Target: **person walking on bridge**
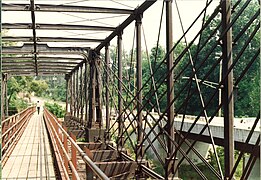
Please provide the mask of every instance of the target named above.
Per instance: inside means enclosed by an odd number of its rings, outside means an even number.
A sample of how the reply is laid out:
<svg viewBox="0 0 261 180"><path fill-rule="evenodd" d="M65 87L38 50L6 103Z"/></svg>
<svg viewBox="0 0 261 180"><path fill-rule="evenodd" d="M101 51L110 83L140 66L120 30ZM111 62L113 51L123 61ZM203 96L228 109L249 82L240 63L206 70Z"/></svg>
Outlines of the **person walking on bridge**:
<svg viewBox="0 0 261 180"><path fill-rule="evenodd" d="M38 100L37 102L37 106L36 104L38 114L39 116L40 110L40 104Z"/></svg>

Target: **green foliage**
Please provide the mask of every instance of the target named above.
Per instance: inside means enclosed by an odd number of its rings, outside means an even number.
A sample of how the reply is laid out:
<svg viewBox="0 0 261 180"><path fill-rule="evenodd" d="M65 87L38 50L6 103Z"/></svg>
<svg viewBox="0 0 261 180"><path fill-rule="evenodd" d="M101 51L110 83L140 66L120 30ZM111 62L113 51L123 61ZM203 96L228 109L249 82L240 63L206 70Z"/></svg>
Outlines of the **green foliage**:
<svg viewBox="0 0 261 180"><path fill-rule="evenodd" d="M23 110L28 107L28 103L24 100L21 98L14 97L10 99L9 106L9 116L12 115L13 115Z"/></svg>
<svg viewBox="0 0 261 180"><path fill-rule="evenodd" d="M179 167L179 177L184 180L200 180L201 178L198 174L193 168L191 165L184 164ZM207 178L208 179L217 179L216 176L213 175L212 171L209 170L205 165L206 164L200 163L198 164L197 165L197 166L203 173Z"/></svg>
<svg viewBox="0 0 261 180"><path fill-rule="evenodd" d="M85 138L79 138L75 141L80 142L87 142Z"/></svg>
<svg viewBox="0 0 261 180"><path fill-rule="evenodd" d="M65 109L63 107L56 103L53 104L46 102L45 105L46 108L58 118L60 118L64 117L65 113Z"/></svg>
<svg viewBox="0 0 261 180"><path fill-rule="evenodd" d="M150 103L154 105L157 103L156 95L156 93L159 100L160 109L165 109L167 104L166 94L164 94L167 88L166 83L163 77L161 76L166 76L166 64L161 62L164 60L165 54L164 48L161 46L159 46L158 49L155 47L151 49L150 60L151 62L147 59L143 61L143 67L142 69L143 73L142 80L144 83L148 81L148 82L145 86L143 93L144 95L149 94L144 98L149 101L150 101ZM153 84L153 81L151 77L151 71L152 69L155 84L156 88L156 92L152 92L155 91ZM152 109L151 105L147 103L146 108L151 111ZM155 106L154 109L157 109L157 106ZM164 96L161 98L159 97Z"/></svg>
<svg viewBox="0 0 261 180"><path fill-rule="evenodd" d="M28 85L30 81L31 78L29 77L10 77L7 82L8 90L8 103L9 115L11 115L15 114L28 107L28 103L22 98L18 97L18 93L21 92L25 93L26 92L28 91Z"/></svg>
<svg viewBox="0 0 261 180"><path fill-rule="evenodd" d="M49 99L53 99L55 101L60 101L65 102L66 100L66 82L64 78L65 77L59 76L55 76L53 77L39 77L38 80L41 80L46 82L47 85L48 83L48 89L47 89L43 92L41 96Z"/></svg>
<svg viewBox="0 0 261 180"><path fill-rule="evenodd" d="M185 180L188 180L201 179L200 177L192 167L193 166L184 164L179 167L179 177ZM198 167L208 179L215 179L217 178L213 175L212 171L209 170L204 163L198 163L197 165ZM224 175L224 148L218 146L216 149L219 159L223 173ZM218 167L216 159L214 153L211 151L209 151L208 160L212 167L218 171ZM235 174L235 178L239 180L242 175L242 172L243 160L241 160L236 170ZM235 151L235 159L237 159L239 154L239 152L237 151Z"/></svg>
<svg viewBox="0 0 261 180"><path fill-rule="evenodd" d="M30 91L35 92L35 95L39 97L41 97L46 90L48 89L48 85L45 81L41 80L33 80L30 85Z"/></svg>

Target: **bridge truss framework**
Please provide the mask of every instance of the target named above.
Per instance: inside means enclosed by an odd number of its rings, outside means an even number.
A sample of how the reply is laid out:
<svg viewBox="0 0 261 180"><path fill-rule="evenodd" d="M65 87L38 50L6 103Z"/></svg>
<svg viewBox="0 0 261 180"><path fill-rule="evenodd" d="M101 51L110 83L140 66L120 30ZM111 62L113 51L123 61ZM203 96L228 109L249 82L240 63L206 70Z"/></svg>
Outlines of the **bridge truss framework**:
<svg viewBox="0 0 261 180"><path fill-rule="evenodd" d="M260 147L260 136L256 141L255 145L249 145L249 141L260 119L260 112L257 112L257 117L245 142L241 144L241 150L236 160L234 156L235 149L234 134L234 100L235 89L255 62L259 60L260 48L253 50L242 71L235 77L233 73L242 57L253 40L254 36L259 33L260 24L259 19L260 9L253 13L252 17L245 22L238 34L233 34L233 28L245 11L251 5L251 0L239 1L222 0L213 12L206 18L206 10L213 0L206 1L206 6L188 29L183 31L183 35L178 42L173 42L173 17L172 13L175 1L164 1L164 8L166 32L161 32L166 34L166 55L159 62L155 62L148 79L143 80L142 39L142 20L148 10L157 1L151 0L144 1L141 5L134 9L113 8L48 4L36 4L37 0L30 0L30 4L12 3L6 0L2 4L2 12L30 12L31 23L20 22L16 23L5 22L1 24L3 30L31 30L32 36L13 36L2 34L2 40L4 44L1 51L2 57L1 105L2 120L8 114L7 97L7 81L9 76L44 76L61 75L65 76L67 92L66 97L66 120L73 120L81 124L86 133L85 138L90 142L99 140L108 143L115 139L117 143L117 150L122 154L127 146L134 152L135 160L139 166L137 172L140 176L150 176L154 178L173 178L178 177L178 170L183 161L187 161L202 179L209 179L190 158L188 154L193 153L205 164L217 179L232 179L238 166L240 160L244 155L244 147L250 153L249 160L242 173L242 179L249 177L254 164L259 157ZM39 12L59 12L75 14L106 14L127 15L126 19L118 26L97 26L82 24L78 25L38 23L35 15ZM224 139L221 143L224 147L224 172L215 148L216 143L209 125L221 108L223 112L224 126ZM197 94L200 104L198 104L200 112L187 133L174 127L174 123L177 116L183 112L183 122L186 117L186 107L192 102L193 94ZM123 46L124 31L131 23L135 23L135 45L132 63L136 65L128 71L125 70ZM81 38L67 37L37 36L38 32L43 30L94 31L107 33L105 38ZM216 166L211 165L198 151L194 146L205 130L209 133L208 141L213 145L216 162ZM201 91L202 86L221 65L222 73L215 89L207 94ZM152 152L159 165L164 171L162 176L144 166L144 160L148 158ZM98 44L92 47L73 46L69 47L52 47L46 44L50 42L87 42ZM205 120L205 126L192 141L188 141L191 131L202 115ZM188 32L192 31L194 23L202 19L202 16L204 20L200 29L191 42L187 42L186 36ZM175 86L184 76L184 71L190 68L189 77L180 91L176 91ZM110 59L110 43L117 38L116 59ZM217 95L222 91L222 99L216 106L215 112L208 113L208 107L216 101ZM236 56L233 52L237 43L241 43L243 34L247 34L245 44L236 51ZM166 70L158 80L153 77L163 66ZM212 60L212 66L206 72L202 72L206 62ZM183 91L187 92L182 102L176 105ZM192 44L198 40L196 53L192 52ZM185 45L179 53L177 48L182 40ZM215 27L210 27L218 17L222 17ZM222 54L213 60L217 48ZM160 104L166 99L166 107L160 110ZM149 110L156 109L157 119ZM9 44L23 42L22 46L14 46ZM210 33L204 40L203 35L208 29ZM177 69L182 62L187 63L181 69ZM208 47L208 51L203 57L201 53ZM164 92L158 90L164 86ZM157 59L157 52L154 58Z"/></svg>

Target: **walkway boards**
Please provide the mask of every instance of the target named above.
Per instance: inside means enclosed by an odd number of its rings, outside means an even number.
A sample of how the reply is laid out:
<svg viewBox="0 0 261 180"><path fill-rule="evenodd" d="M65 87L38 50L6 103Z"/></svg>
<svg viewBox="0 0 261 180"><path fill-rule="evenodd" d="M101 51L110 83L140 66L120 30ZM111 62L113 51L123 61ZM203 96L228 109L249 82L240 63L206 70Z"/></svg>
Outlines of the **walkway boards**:
<svg viewBox="0 0 261 180"><path fill-rule="evenodd" d="M47 133L44 123L41 112L39 116L36 112L31 118L22 136L5 165L2 171L2 179L5 180L25 179L48 179L55 180L55 176L50 148L50 145L48 140Z"/></svg>

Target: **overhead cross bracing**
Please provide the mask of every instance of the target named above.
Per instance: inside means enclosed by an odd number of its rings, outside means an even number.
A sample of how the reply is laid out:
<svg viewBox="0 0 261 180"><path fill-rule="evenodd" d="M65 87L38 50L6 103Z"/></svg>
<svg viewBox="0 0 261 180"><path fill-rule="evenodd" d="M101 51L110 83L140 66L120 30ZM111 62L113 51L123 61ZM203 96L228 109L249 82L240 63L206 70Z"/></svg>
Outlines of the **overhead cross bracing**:
<svg viewBox="0 0 261 180"><path fill-rule="evenodd" d="M26 57L31 56L31 60L34 64L34 66L24 66L25 73L28 74L28 69L36 75L41 74L58 74L56 72L68 74L68 69L64 69L60 68L60 71L55 72L53 71L45 70L45 66L39 67L39 57L43 54L50 57L53 56L53 59L59 59L52 55L59 54L65 56L76 54L84 55L82 59L86 59L88 55L88 51L89 47L95 48L94 47L105 40L105 38L113 32L117 32L120 28L116 29L119 24L118 22L114 27L105 23L99 23L99 19L122 19L130 15L133 16L136 12L132 9L124 7L120 8L108 7L99 7L79 5L78 6L70 5L66 3L62 4L52 3L54 4L44 4L44 2L31 0L26 4L22 1L7 1L2 2L2 12L21 12L26 17L22 22L17 21L12 23L8 22L3 22L2 27L3 31L16 30L16 35L19 31L27 32L27 36L19 36L17 35L13 36L3 35L2 42L13 42L10 44L21 44L20 48L18 47L3 47L3 55L11 55L18 54ZM46 13L48 17L53 14L61 16L61 18L57 21L48 18L48 23L40 23L44 15L39 13ZM7 72L11 74L20 68L9 67L13 64L9 63L8 67L4 62L3 72ZM62 24L60 22L62 17L63 21L66 17L73 17L76 19L80 19L79 23L70 22ZM75 53L68 49L67 50L62 47L58 48L60 43L63 47L65 43L70 44L76 51ZM89 16L81 16L85 14L89 15L93 14L97 15L97 20L89 18L83 18ZM84 45L80 47L76 47L76 43L89 43L88 46ZM42 32L40 31L50 31L50 33L45 33L45 36L41 36ZM55 43L55 47L49 47L47 43ZM100 33L103 35L96 38L94 36ZM72 68L69 72L70 73L76 68ZM76 37L77 34L85 36L84 37L80 36ZM95 35L88 36L88 33L93 34ZM30 22L28 17L30 13ZM96 23L100 25L92 25ZM31 29L31 33L27 30ZM59 35L53 36L58 33ZM55 29L56 33L53 33ZM20 69L18 72L22 72ZM15 60L17 63L18 59ZM83 53L79 51L84 51Z"/></svg>
<svg viewBox="0 0 261 180"><path fill-rule="evenodd" d="M114 6L108 8L94 7L101 1L87 5L92 1L71 1L62 5L60 1L42 5L40 1L31 1L26 5L21 1L10 3L6 0L2 8L9 13L17 12L28 15L24 21L4 21L3 28L13 33L4 35L3 39L7 44L3 49L3 71L12 75L44 75L65 74L67 92L66 96L67 126L77 131L83 131L88 141L105 144L107 148L103 151L116 151L122 161L134 162L136 169L135 178L167 179L190 174L182 171L186 166L194 177L201 179L231 179L235 177L243 179L252 178L260 157L260 137L256 131L260 118L258 97L260 89L258 85L260 72L259 66L260 48L259 34L260 28L260 9L258 0L235 0L217 1L213 0L197 1L142 1L138 7L136 1L129 7L125 1L110 1ZM206 141L212 150L208 157L200 151ZM236 132L244 132L247 137L235 143ZM196 7L190 8L194 2L203 2L202 7L196 12ZM147 14L156 4L161 7L149 14L149 19ZM245 158L249 158L244 168L240 168ZM149 20L154 25L147 29L146 24ZM53 17L40 19L46 13ZM118 22L110 22L111 18L116 18ZM114 147L109 146L111 141L115 141ZM237 123L236 116L243 118ZM244 116L252 116L249 121ZM185 8L181 6L182 2L186 4ZM221 152L217 146L223 146ZM126 28L132 29L131 34ZM214 125L217 120L222 122ZM218 129L223 131L212 132ZM155 14L159 17L156 21ZM193 17L187 18L192 13ZM156 41L151 43L151 38ZM151 164L150 168L145 164ZM78 10L76 4L80 5Z"/></svg>

